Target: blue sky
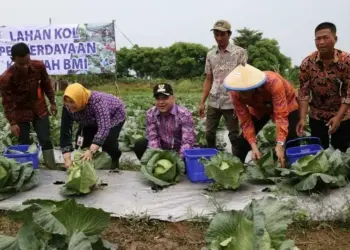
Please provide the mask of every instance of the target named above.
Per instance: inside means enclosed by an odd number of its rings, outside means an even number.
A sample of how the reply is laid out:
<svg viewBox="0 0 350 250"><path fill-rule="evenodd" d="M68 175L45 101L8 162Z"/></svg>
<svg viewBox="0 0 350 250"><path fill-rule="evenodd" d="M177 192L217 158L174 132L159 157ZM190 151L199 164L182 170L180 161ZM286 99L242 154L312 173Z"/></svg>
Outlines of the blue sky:
<svg viewBox="0 0 350 250"><path fill-rule="evenodd" d="M97 1L89 0L18 0L14 1L7 1L0 17L0 25L47 25L51 16L53 24L68 24L92 22L107 22L115 19L117 27L127 35L133 43L142 46L168 46L175 42L180 41L201 43L209 47L215 43L210 30L214 22L218 19L227 19L235 30L245 27L262 31L266 37L278 39L283 53L292 58L293 64L299 64L301 60L315 49L314 42L314 29L317 24L324 21L332 21L337 25L339 38L337 47L350 52L350 1L342 0L302 0L285 1L269 0L247 0L243 1L231 0L216 1L212 0L178 0L174 1L166 0L101 0ZM130 42L117 30L117 47L131 46Z"/></svg>

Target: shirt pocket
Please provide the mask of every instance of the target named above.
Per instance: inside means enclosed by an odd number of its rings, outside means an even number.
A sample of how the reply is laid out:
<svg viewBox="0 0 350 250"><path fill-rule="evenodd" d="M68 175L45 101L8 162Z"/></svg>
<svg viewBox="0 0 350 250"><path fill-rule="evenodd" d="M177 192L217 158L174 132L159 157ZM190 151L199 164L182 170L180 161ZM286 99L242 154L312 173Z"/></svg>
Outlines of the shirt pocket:
<svg viewBox="0 0 350 250"><path fill-rule="evenodd" d="M316 97L323 98L333 96L337 93L336 92L332 82L331 83L330 79L322 78L316 78L311 86L311 90L313 94L313 96L318 96Z"/></svg>

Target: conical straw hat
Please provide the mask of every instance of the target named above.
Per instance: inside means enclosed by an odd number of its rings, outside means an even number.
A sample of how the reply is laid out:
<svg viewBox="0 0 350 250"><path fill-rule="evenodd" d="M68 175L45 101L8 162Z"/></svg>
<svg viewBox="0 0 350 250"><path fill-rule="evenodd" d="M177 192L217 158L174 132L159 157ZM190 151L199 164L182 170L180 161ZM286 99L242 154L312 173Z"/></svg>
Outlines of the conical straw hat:
<svg viewBox="0 0 350 250"><path fill-rule="evenodd" d="M224 86L227 90L236 91L246 91L257 88L258 87L265 83L266 79L266 74L262 71L248 64L244 66L240 65L235 68L224 80Z"/></svg>

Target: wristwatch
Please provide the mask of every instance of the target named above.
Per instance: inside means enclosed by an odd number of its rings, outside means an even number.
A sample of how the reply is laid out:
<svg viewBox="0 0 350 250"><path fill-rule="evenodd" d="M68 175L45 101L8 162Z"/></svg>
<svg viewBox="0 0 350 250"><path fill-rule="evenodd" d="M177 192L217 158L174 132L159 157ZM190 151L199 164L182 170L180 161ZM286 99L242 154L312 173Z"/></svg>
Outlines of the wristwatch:
<svg viewBox="0 0 350 250"><path fill-rule="evenodd" d="M277 141L276 144L283 146L286 144L282 141Z"/></svg>

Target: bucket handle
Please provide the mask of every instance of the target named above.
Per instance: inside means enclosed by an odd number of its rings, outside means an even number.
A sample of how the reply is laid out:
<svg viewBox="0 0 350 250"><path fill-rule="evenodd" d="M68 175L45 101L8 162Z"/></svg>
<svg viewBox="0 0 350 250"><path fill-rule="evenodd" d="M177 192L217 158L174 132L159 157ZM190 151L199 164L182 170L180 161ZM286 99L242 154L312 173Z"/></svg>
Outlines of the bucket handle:
<svg viewBox="0 0 350 250"><path fill-rule="evenodd" d="M286 143L286 148L289 148L287 147L291 145L289 144L292 144L296 142L304 140L305 141L307 141L316 140L320 146L321 144L321 142L319 138L317 137L302 137L295 139L291 140Z"/></svg>

